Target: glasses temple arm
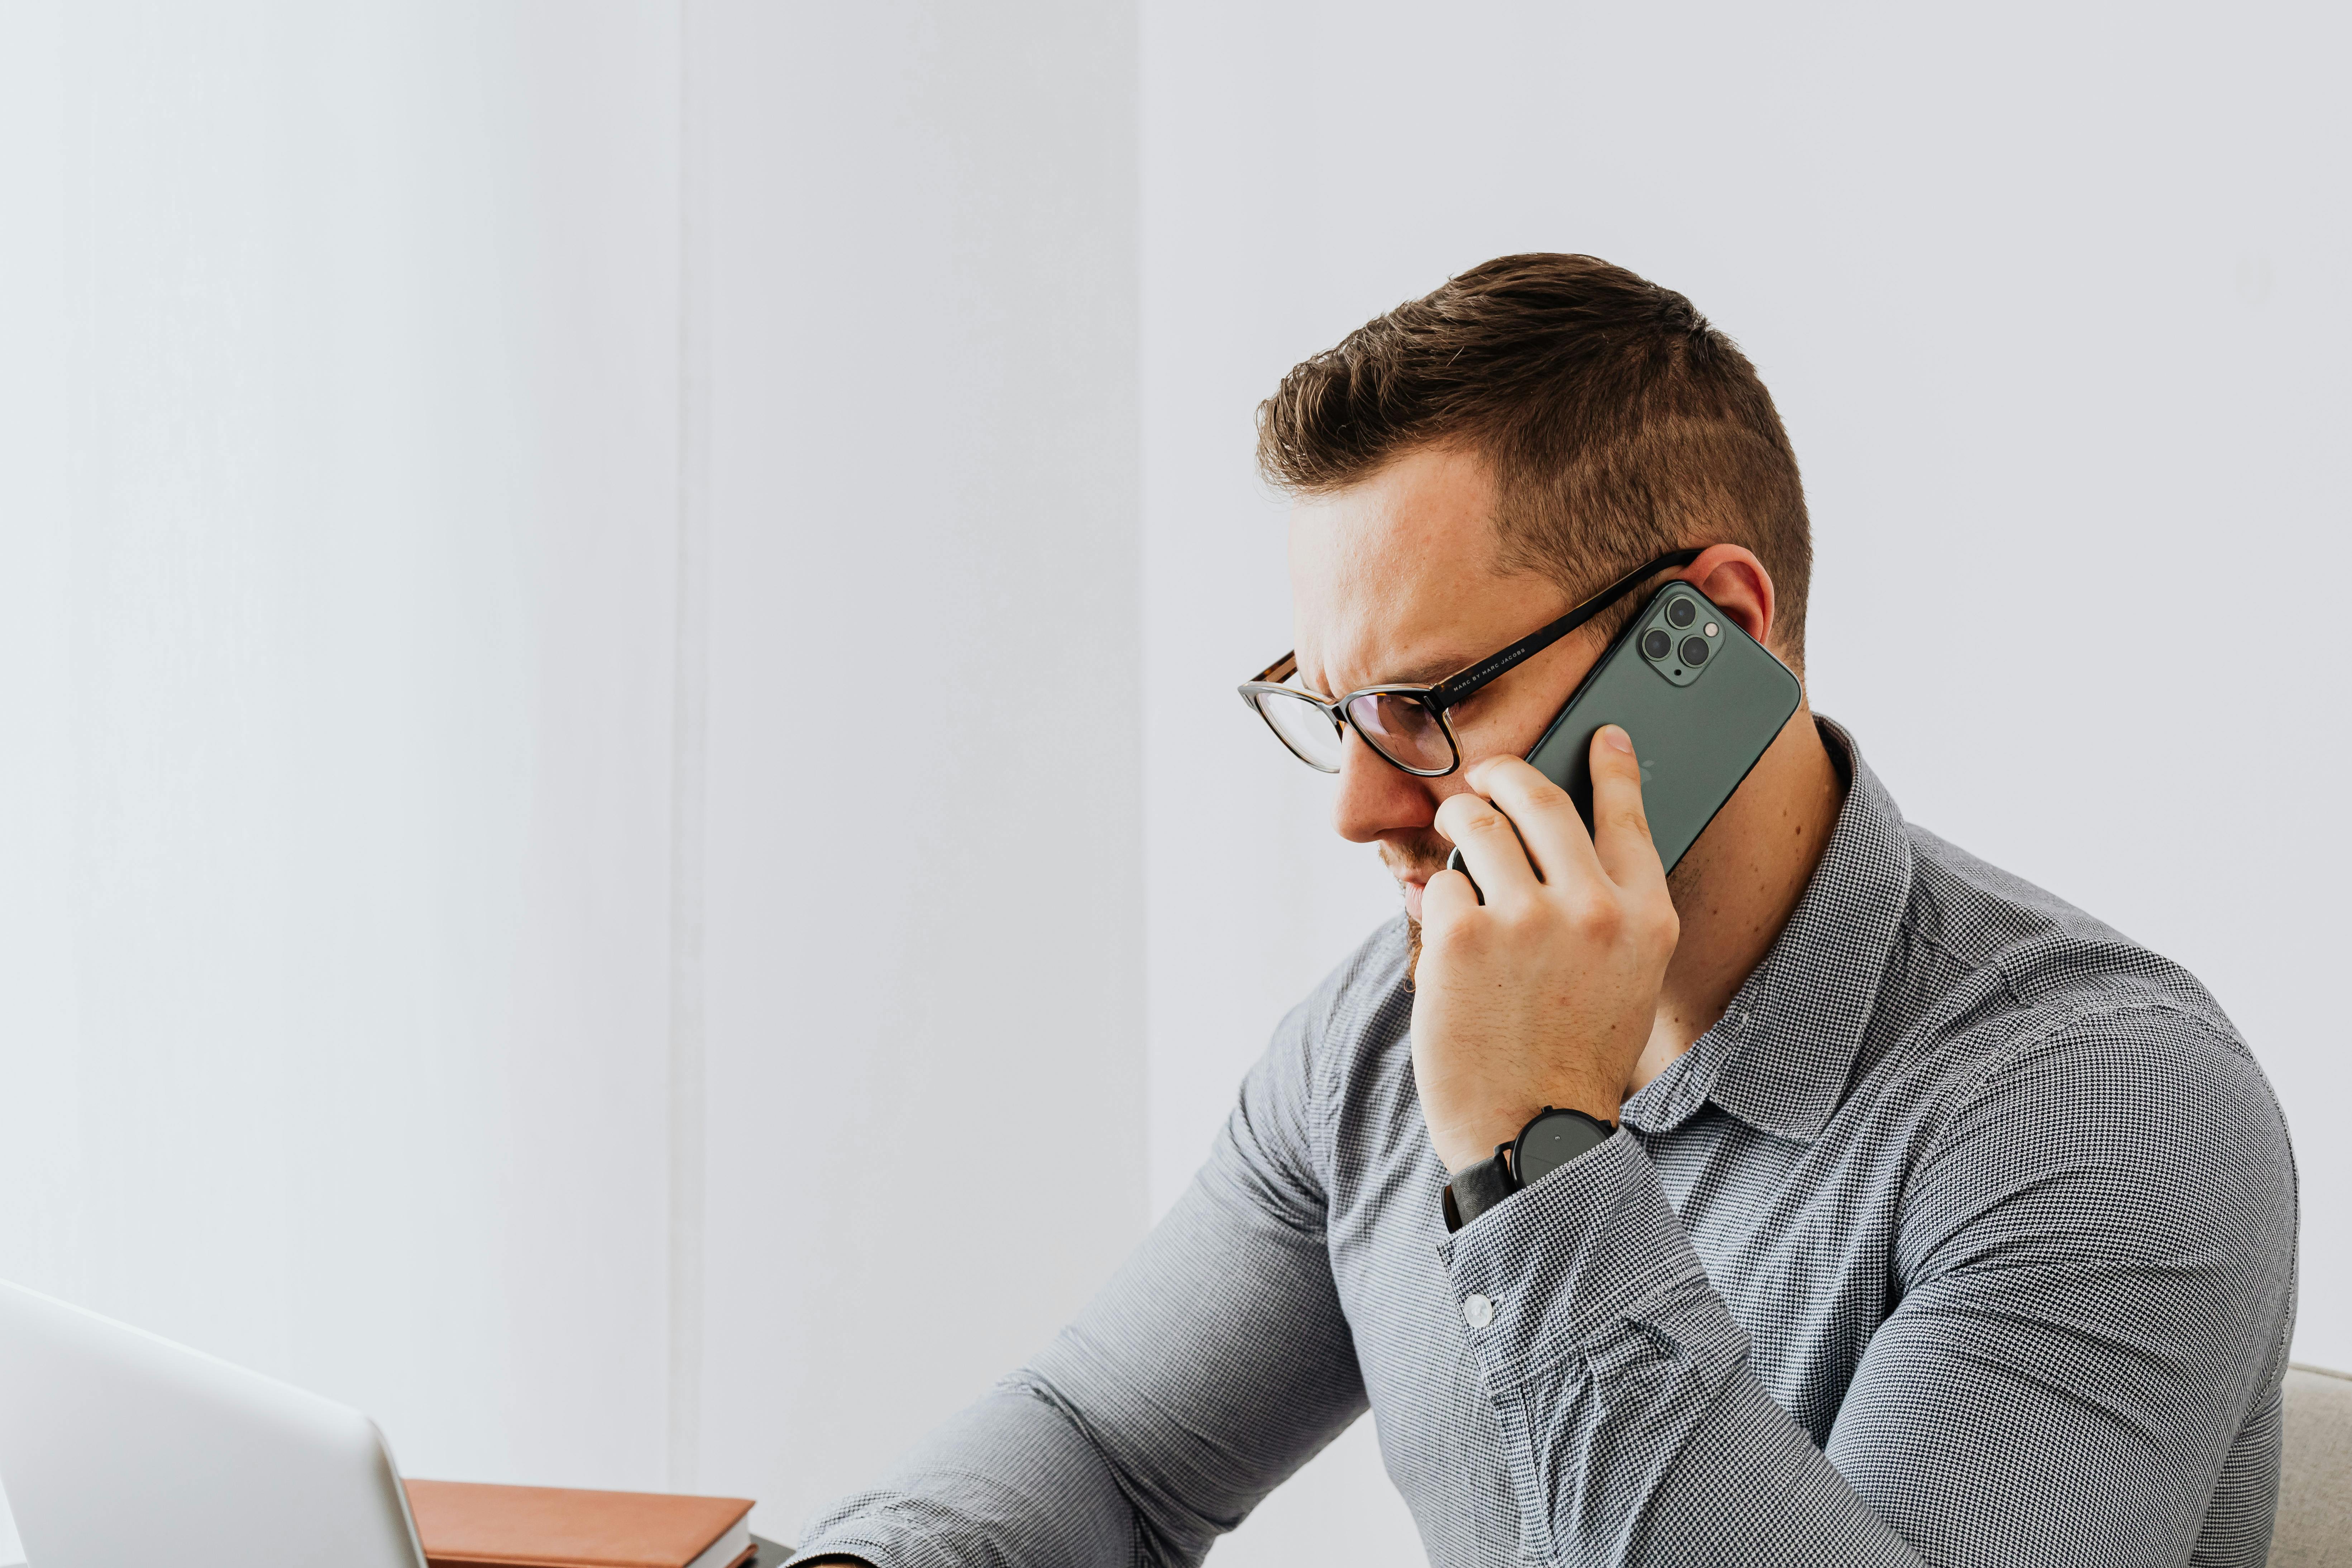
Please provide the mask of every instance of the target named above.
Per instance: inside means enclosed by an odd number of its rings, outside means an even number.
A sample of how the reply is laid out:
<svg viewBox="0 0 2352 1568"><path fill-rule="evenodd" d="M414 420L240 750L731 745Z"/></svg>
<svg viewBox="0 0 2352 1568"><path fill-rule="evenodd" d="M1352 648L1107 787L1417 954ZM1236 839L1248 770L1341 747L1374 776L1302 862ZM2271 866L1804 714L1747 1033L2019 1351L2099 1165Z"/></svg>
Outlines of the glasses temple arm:
<svg viewBox="0 0 2352 1568"><path fill-rule="evenodd" d="M1694 547L1662 555L1621 578L1544 627L1475 665L1444 679L1431 689L1427 700L1441 710L1461 701L1484 686L1594 618L1658 573L1689 564L1704 552Z"/></svg>

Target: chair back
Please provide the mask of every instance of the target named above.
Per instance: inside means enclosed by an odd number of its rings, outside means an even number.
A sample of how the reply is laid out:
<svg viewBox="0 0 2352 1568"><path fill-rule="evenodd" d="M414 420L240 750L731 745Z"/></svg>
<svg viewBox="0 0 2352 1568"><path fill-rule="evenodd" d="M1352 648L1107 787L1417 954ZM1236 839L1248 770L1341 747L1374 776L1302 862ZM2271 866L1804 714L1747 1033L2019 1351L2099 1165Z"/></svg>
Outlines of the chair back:
<svg viewBox="0 0 2352 1568"><path fill-rule="evenodd" d="M2284 1383L2284 1425L2280 1486L2269 1568L2352 1568L2352 1374L2298 1364L2291 1367Z"/></svg>

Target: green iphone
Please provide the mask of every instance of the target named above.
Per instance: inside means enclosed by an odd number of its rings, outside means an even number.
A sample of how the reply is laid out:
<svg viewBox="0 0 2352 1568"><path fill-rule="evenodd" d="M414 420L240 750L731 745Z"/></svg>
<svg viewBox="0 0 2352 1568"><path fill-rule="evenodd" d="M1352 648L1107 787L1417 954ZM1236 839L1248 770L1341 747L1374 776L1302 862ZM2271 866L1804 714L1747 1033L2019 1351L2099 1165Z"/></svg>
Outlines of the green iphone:
<svg viewBox="0 0 2352 1568"><path fill-rule="evenodd" d="M1592 819L1590 748L1599 728L1612 721L1628 731L1641 765L1643 805L1662 863L1670 873L1774 740L1802 700L1798 678L1688 583L1675 581L1659 591L1605 653L1527 756L1530 763L1569 792L1590 830ZM1448 865L1462 869L1458 849Z"/></svg>

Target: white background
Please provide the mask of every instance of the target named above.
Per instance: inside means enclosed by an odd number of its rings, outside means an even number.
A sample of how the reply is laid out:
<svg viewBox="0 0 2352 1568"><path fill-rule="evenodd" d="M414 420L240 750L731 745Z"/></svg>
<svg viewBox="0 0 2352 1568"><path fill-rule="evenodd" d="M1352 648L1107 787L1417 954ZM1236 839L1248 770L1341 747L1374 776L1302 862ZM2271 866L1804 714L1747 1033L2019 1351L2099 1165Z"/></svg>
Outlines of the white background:
<svg viewBox="0 0 2352 1568"><path fill-rule="evenodd" d="M409 5L16 4L0 16L0 1271L370 1407L415 1474L740 1491L782 1533L1037 1344L1176 1193L1276 1017L1394 904L1375 867L1325 829L1326 787L1257 732L1230 687L1287 645L1279 511L1249 471L1250 411L1291 363L1464 266L1511 249L1588 249L1684 289L1758 361L1804 461L1817 532L1810 678L1914 819L2095 910L2199 972L2248 1032L2295 1121L2305 1190L2303 1358L2352 1365L2341 1079L2347 685L2336 586L2347 474L2344 21L2318 5L2179 9L1143 4ZM1364 1426L1265 1507L1219 1560L1418 1560Z"/></svg>
<svg viewBox="0 0 2352 1568"><path fill-rule="evenodd" d="M756 1525L782 1535L1043 1342L1144 1226L1133 17L1086 5L1006 17L941 8L418 4L13 7L0 47L0 1272L367 1407L414 1475L729 1491L762 1500Z"/></svg>

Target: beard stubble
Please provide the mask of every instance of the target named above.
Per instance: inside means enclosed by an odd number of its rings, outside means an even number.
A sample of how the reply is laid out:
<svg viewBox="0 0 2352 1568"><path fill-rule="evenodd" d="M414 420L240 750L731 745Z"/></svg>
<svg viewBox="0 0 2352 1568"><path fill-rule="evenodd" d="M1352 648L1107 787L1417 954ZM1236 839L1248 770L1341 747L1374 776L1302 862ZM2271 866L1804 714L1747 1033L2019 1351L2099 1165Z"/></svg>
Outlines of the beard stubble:
<svg viewBox="0 0 2352 1568"><path fill-rule="evenodd" d="M1378 852L1384 866L1402 885L1409 879L1426 882L1428 878L1444 868L1453 847L1452 841L1427 828L1400 839L1382 838L1378 844ZM1408 963L1405 989L1412 990L1423 943L1421 921L1408 915Z"/></svg>

